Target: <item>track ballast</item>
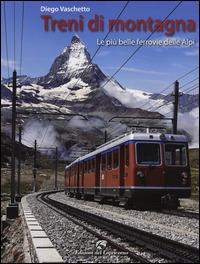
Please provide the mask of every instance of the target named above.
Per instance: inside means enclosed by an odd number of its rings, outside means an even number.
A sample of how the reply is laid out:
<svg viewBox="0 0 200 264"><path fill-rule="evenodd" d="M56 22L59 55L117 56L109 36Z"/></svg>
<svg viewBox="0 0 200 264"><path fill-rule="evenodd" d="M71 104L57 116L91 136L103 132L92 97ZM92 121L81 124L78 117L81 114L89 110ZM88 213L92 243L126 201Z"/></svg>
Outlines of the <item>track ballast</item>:
<svg viewBox="0 0 200 264"><path fill-rule="evenodd" d="M48 196L53 193L44 193L37 196L39 200L49 206L53 207L59 213L66 217L72 216L86 223L104 230L118 238L122 239L124 241L128 242L128 244L134 246L138 246L155 253L171 261L178 263L178 262L187 263L199 263L199 251L197 248L166 238L132 227L126 225L91 213L86 212L69 205L64 204L49 198ZM127 252L128 256L140 262L144 263L148 263L149 261L131 251L125 247L104 236L101 235L93 229L86 226L82 224L87 230L97 236L100 236L100 240L101 239L107 240L110 245L116 248L121 251ZM70 219L70 220L74 221L74 218ZM80 221L76 224L80 225Z"/></svg>

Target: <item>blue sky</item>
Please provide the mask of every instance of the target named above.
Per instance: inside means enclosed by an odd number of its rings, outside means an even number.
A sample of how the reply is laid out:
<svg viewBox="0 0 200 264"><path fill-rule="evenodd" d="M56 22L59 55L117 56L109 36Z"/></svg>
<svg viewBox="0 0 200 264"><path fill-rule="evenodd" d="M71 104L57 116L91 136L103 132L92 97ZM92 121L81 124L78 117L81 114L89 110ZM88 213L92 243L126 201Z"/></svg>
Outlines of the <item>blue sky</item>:
<svg viewBox="0 0 200 264"><path fill-rule="evenodd" d="M97 1L89 2L91 1L25 1L24 33L22 73L33 77L47 74L53 61L70 41L75 32L45 32L43 28L43 22L40 16L46 14L50 15L50 13L40 11L41 6L56 7L63 6L90 7L91 11L83 13L67 13L59 12L51 14L54 19L79 19L79 14L83 15L85 24L84 31L77 33L86 45L89 52L92 56L97 48L97 39L103 39L107 32L107 28L108 20L116 18L126 2L124 1L109 1L105 2ZM192 33L188 32L178 32L173 35L173 38L180 39L188 38L195 41L195 44L190 47L172 47L144 46L139 51L125 66L115 77L124 87L135 89L140 89L149 92L159 92L182 75L198 65L198 48L199 36L198 25L199 21L198 12L199 5L197 1L184 1L170 17L172 19L191 19L195 20L197 28L196 32ZM151 16L154 19L162 19L166 17L176 5L179 1L131 1L120 18L123 19L146 19ZM98 64L105 73L112 75L115 71L128 57L138 46L111 46L109 47L102 47L96 56L93 62ZM9 2L5 0L6 4L7 27L9 47L9 57L12 73L13 61L13 1ZM22 1L16 1L16 55L17 67L19 66L20 48L21 20ZM111 32L107 39L145 39L151 32ZM104 16L105 29L104 32L90 32L87 27L87 21L95 16L95 14ZM2 76L7 78L4 20L2 20L2 55L1 59L2 63ZM182 80L181 85L197 77L197 71ZM151 39L162 39L167 37L163 32L156 32ZM191 93L198 93L197 89Z"/></svg>

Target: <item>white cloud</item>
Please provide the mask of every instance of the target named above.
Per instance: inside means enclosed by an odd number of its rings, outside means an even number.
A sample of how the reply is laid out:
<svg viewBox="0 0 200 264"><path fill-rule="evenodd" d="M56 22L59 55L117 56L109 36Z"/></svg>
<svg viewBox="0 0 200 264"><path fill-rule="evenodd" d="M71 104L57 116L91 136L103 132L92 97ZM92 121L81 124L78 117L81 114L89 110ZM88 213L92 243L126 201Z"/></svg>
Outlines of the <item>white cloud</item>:
<svg viewBox="0 0 200 264"><path fill-rule="evenodd" d="M185 70L188 68L183 65L184 64L176 63L172 63L171 66L182 69L186 69Z"/></svg>
<svg viewBox="0 0 200 264"><path fill-rule="evenodd" d="M164 100L160 99L154 100L150 98L151 93L144 92L140 90L136 90L128 89L124 90L119 87L114 81L109 81L106 85L102 84L103 89L106 93L120 101L124 105L128 107L135 108L139 107L145 110L155 111L160 113L167 117L171 117L173 113L173 103L164 104ZM196 147L199 143L199 107L193 109L189 112L183 113L179 113L178 118L178 128L183 129L189 133L192 137L192 145ZM159 108L159 106L163 106Z"/></svg>
<svg viewBox="0 0 200 264"><path fill-rule="evenodd" d="M178 127L183 129L187 131L191 136L192 134L192 142L191 146L196 147L200 146L199 145L199 109L198 107L193 109L190 112L186 113L179 113L178 118Z"/></svg>
<svg viewBox="0 0 200 264"><path fill-rule="evenodd" d="M165 75L168 73L164 72L161 72L149 70L145 70L132 67L124 67L120 70L122 71L129 72L133 72L146 74L161 75ZM102 68L110 70L116 70L119 68L117 67L113 67L110 66L106 67L102 67Z"/></svg>
<svg viewBox="0 0 200 264"><path fill-rule="evenodd" d="M198 56L199 54L199 50L197 49L193 49L195 50L189 51L184 52L185 55L188 56Z"/></svg>
<svg viewBox="0 0 200 264"><path fill-rule="evenodd" d="M8 60L9 68L10 69L14 70L12 69L14 69L14 61L12 60ZM3 58L1 58L1 64L3 67L7 67L7 60ZM15 66L16 70L19 70L18 62L15 62L16 64L16 68Z"/></svg>
<svg viewBox="0 0 200 264"><path fill-rule="evenodd" d="M97 56L100 57L106 56L110 54L112 52L108 51L101 51L100 54L99 52Z"/></svg>

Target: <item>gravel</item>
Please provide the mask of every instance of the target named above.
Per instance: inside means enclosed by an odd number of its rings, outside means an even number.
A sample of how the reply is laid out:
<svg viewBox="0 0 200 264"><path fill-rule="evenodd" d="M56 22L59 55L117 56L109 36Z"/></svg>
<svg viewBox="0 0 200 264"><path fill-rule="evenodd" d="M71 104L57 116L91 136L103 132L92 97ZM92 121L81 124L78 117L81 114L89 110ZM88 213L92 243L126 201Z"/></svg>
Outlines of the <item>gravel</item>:
<svg viewBox="0 0 200 264"><path fill-rule="evenodd" d="M74 198L70 198L63 193L65 192L60 192L49 196L53 199L60 202L65 203L89 212L123 223L146 231L184 243L199 248L199 221L196 219L172 215L164 214L157 212L149 211L127 210L123 208L115 206L104 204L102 205L96 202L86 201L82 200L78 200Z"/></svg>
<svg viewBox="0 0 200 264"><path fill-rule="evenodd" d="M36 200L35 195L28 195L27 200L33 213L39 222L62 257L65 263L136 263L122 252L117 252L117 250L109 246L106 247L104 253L97 249L96 244L99 240L99 239L84 229L80 226L67 219L43 204Z"/></svg>
<svg viewBox="0 0 200 264"><path fill-rule="evenodd" d="M27 196L27 200L33 213L66 263L137 263L122 252L119 252L115 249L107 245L103 253L97 249L96 243L100 240L98 238L87 231L82 227L74 223L38 201L37 201L35 193ZM80 200L66 196L63 192L52 194L51 197L57 201L68 204L89 212L99 215L145 230L194 246L198 247L198 229L199 225L198 220L175 216L171 216L160 213L146 211L128 210L118 207L110 205L100 205L99 203ZM129 249L155 263L165 263L169 261L160 257L155 253L149 252L138 247L131 247L126 245ZM107 232L92 227L93 230L98 231L101 235L108 236ZM118 241L122 246L125 243L119 239L109 236L114 241Z"/></svg>

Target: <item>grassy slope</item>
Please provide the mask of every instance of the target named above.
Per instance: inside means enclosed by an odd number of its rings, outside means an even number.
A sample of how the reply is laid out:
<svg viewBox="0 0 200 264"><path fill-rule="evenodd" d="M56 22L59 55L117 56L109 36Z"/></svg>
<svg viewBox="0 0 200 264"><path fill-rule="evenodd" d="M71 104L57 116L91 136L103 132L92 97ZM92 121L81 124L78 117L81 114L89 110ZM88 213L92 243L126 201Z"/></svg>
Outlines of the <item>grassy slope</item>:
<svg viewBox="0 0 200 264"><path fill-rule="evenodd" d="M11 139L3 133L1 135L1 193L10 193L10 167L6 164L10 164L11 152ZM22 193L26 193L32 191L33 173L33 149L22 145L21 150L21 160L22 158L21 167L21 189ZM54 182L55 161L50 158L46 155L37 153L37 180L38 190L42 185L42 184L48 180L53 184ZM65 162L59 161L58 168L58 181L60 184L64 182L64 172ZM17 166L18 162L16 161L16 180L17 178ZM19 143L16 143L16 150L19 147ZM16 151L16 159L18 158L18 151Z"/></svg>
<svg viewBox="0 0 200 264"><path fill-rule="evenodd" d="M200 198L199 197L199 149L190 149L189 156L190 154L190 164L191 168L192 182L192 197L196 199Z"/></svg>

